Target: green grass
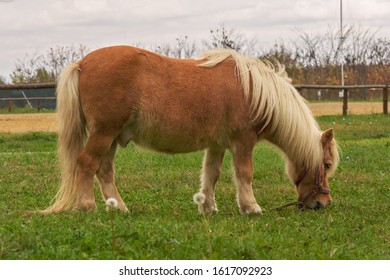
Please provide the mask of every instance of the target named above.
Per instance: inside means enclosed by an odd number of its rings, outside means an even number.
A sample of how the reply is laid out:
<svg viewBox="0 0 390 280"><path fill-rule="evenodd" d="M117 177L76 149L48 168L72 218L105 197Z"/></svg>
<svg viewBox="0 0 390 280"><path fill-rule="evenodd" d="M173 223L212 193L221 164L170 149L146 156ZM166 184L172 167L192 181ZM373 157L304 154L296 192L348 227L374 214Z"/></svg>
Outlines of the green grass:
<svg viewBox="0 0 390 280"><path fill-rule="evenodd" d="M56 111L53 109L49 109L43 108L39 110L35 107L31 108L28 106L22 107L24 108L13 106L10 113L8 107L0 107L0 114L21 114L40 113L53 113Z"/></svg>
<svg viewBox="0 0 390 280"><path fill-rule="evenodd" d="M56 155L56 134L36 133L22 135L0 134L0 259L209 259L207 236L202 218L197 212L197 207L192 201L192 197L199 189L198 181L203 153L169 156L146 151L131 145L125 149L119 149L116 161L116 180L122 196L130 210L129 214L115 213L115 250L112 249L111 214L107 213L99 192L96 187L98 210L92 213L72 212L51 215L29 214L24 211L42 209L48 206L57 189L59 178ZM236 190L231 180L231 155L227 154L224 163L223 172L217 187L217 201L220 212L208 218L213 259L390 259L390 178L389 174L390 158L390 118L382 115L365 116L330 116L317 118L322 129L333 127L341 150L341 162L337 173L330 181L334 203L328 208L316 211L303 211L293 208L276 211L266 210L296 199L294 188L284 173L284 163L275 148L266 143L260 143L255 150L254 190L259 203L266 212L261 216L243 216L239 214L235 199Z"/></svg>

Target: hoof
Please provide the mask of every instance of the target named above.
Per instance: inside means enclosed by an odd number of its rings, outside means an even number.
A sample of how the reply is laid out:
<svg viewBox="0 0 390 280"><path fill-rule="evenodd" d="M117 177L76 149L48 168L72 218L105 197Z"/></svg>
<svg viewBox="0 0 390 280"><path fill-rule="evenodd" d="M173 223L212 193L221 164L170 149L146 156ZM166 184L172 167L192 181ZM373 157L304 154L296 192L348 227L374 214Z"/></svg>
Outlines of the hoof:
<svg viewBox="0 0 390 280"><path fill-rule="evenodd" d="M116 207L116 209L124 213L129 213L129 212L128 208L124 205L118 205L118 207ZM108 206L106 206L106 211L109 212L115 210L112 207Z"/></svg>
<svg viewBox="0 0 390 280"><path fill-rule="evenodd" d="M79 210L87 212L91 212L96 210L96 204L94 200L87 200L89 201L84 201L79 203L78 206L75 207L75 210Z"/></svg>
<svg viewBox="0 0 390 280"><path fill-rule="evenodd" d="M218 211L217 206L215 205L205 206L203 203L202 205L198 205L198 212L201 214L210 214L208 215L215 213L219 212Z"/></svg>
<svg viewBox="0 0 390 280"><path fill-rule="evenodd" d="M260 215L262 214L262 210L258 204L254 204L256 205L253 205L245 207L241 207L240 210L241 214L248 215Z"/></svg>

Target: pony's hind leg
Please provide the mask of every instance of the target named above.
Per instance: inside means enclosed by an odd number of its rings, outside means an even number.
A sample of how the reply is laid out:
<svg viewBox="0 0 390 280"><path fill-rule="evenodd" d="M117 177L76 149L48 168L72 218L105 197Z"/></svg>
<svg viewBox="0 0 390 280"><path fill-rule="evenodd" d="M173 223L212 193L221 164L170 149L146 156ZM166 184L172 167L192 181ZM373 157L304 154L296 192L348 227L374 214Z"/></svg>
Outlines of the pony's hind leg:
<svg viewBox="0 0 390 280"><path fill-rule="evenodd" d="M96 135L98 134L92 134L89 138L85 146L82 150L77 159L77 168L76 172L77 176L76 187L76 208L81 210L90 211L94 210L96 206L95 198L93 189L94 177L100 165L101 161L104 156L109 150L113 141L111 137Z"/></svg>
<svg viewBox="0 0 390 280"><path fill-rule="evenodd" d="M252 154L255 142L254 141L253 146L248 138L243 141L239 141L235 143L232 150L233 156L233 168L234 179L237 186L237 200L240 210L241 214L260 214L263 212L258 204L257 205L256 199L253 193L252 184L253 169Z"/></svg>
<svg viewBox="0 0 390 280"><path fill-rule="evenodd" d="M222 167L222 163L225 151L223 150L214 150L210 148L206 150L204 157L201 178L201 191L205 196L205 201L203 205L199 205L199 211L210 214L210 213L218 211L217 206L215 202L215 189L216 183L221 173Z"/></svg>
<svg viewBox="0 0 390 280"><path fill-rule="evenodd" d="M109 150L104 156L101 161L99 168L96 174L99 182L104 201L105 201L109 198L115 198L118 202L118 208L122 211L127 212L128 210L120 195L117 190L114 180L114 173L115 175L114 166L114 160L117 147L117 143L118 142L114 141L111 146Z"/></svg>

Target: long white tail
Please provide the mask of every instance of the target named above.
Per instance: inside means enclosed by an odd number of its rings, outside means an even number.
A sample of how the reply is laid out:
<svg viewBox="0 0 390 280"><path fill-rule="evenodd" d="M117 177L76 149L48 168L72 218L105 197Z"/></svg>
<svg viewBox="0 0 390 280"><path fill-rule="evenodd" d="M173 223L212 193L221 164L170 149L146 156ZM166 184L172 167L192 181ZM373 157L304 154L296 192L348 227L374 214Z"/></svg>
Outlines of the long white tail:
<svg viewBox="0 0 390 280"><path fill-rule="evenodd" d="M54 213L73 209L77 203L76 188L77 184L76 180L77 176L77 158L84 144L84 140L86 136L86 130L82 111L79 100L78 88L79 80L79 65L77 62L70 65L63 70L59 78L57 86L57 109L59 121L58 156L61 169L61 182L59 190L54 199L53 204L41 212L46 213Z"/></svg>

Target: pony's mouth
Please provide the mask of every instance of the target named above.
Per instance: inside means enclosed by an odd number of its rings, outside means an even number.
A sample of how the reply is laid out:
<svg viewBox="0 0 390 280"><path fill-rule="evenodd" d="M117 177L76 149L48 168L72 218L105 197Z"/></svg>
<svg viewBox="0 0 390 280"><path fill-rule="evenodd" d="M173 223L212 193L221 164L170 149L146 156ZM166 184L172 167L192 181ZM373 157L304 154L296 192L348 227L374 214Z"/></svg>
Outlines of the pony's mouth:
<svg viewBox="0 0 390 280"><path fill-rule="evenodd" d="M326 205L319 201L314 201L311 203L306 205L302 203L300 203L296 206L300 209L305 210L305 209L312 210L319 210L325 208L331 204L332 202L329 200Z"/></svg>

